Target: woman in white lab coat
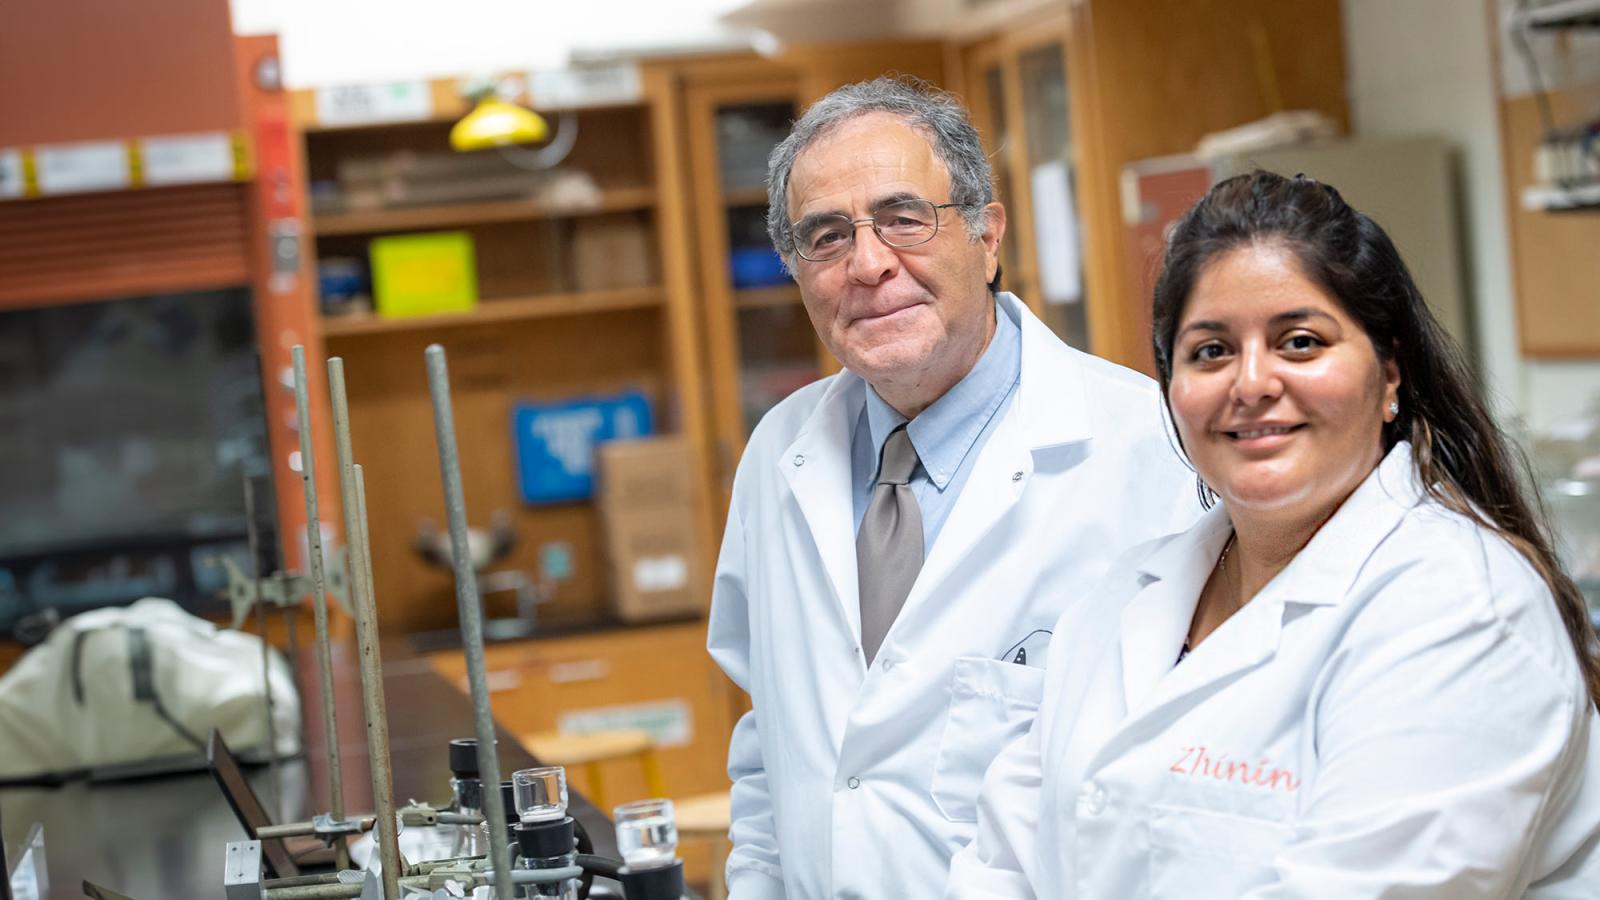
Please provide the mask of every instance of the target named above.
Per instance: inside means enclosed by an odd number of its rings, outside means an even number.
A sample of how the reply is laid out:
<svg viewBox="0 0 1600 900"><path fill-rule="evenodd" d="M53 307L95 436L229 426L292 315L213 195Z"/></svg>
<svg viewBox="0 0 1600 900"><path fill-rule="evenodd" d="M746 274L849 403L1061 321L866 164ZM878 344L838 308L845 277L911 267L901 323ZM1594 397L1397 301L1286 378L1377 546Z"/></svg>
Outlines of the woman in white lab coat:
<svg viewBox="0 0 1600 900"><path fill-rule="evenodd" d="M1600 897L1600 733L1596 732L1600 671L1581 595L1556 560L1538 507L1524 492L1525 465L1487 413L1458 351L1431 315L1386 234L1321 183L1258 172L1219 183L1174 229L1154 297L1154 339L1159 376L1182 447L1217 504L1193 528L1128 554L1096 592L1071 607L1054 629L1043 701L1031 730L996 759L983 784L977 840L955 858L948 897L970 898Z"/></svg>

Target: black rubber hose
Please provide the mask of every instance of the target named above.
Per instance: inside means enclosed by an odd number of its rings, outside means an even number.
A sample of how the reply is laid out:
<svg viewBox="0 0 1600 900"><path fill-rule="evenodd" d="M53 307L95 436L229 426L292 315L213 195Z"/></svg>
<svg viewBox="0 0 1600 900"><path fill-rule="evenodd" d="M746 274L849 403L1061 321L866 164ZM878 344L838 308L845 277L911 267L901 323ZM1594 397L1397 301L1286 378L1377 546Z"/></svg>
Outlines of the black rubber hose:
<svg viewBox="0 0 1600 900"><path fill-rule="evenodd" d="M614 880L619 878L622 865L620 861L606 857L590 854L579 854L577 858L577 864L585 870L586 876L592 879L593 875L597 874Z"/></svg>

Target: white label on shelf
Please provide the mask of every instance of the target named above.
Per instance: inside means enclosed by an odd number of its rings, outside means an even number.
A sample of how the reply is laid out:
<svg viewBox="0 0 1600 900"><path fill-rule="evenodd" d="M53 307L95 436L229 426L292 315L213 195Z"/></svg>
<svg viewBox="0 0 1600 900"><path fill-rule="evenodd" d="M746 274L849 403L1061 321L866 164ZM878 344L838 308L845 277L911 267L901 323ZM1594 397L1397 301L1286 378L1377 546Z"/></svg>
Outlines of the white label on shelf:
<svg viewBox="0 0 1600 900"><path fill-rule="evenodd" d="M0 199L10 199L19 198L24 195L24 180L22 151L15 149L0 150Z"/></svg>
<svg viewBox="0 0 1600 900"><path fill-rule="evenodd" d="M548 676L551 682L557 684L568 684L602 680L610 675L610 664L603 658L552 663L549 667Z"/></svg>
<svg viewBox="0 0 1600 900"><path fill-rule="evenodd" d="M129 186L130 180L128 152L125 144L119 141L103 141L38 147L35 154L40 194L53 194L121 189Z"/></svg>
<svg viewBox="0 0 1600 900"><path fill-rule="evenodd" d="M684 557L678 553L654 557L642 557L636 560L633 569L633 579L635 588L642 592L655 592L679 590L688 584L688 565Z"/></svg>
<svg viewBox="0 0 1600 900"><path fill-rule="evenodd" d="M528 73L529 92L534 107L578 107L607 104L620 104L636 102L642 97L642 86L638 66L629 62L603 65L587 65L569 68L534 70Z"/></svg>
<svg viewBox="0 0 1600 900"><path fill-rule="evenodd" d="M150 186L226 181L233 180L234 164L231 136L224 131L198 134L172 135L142 139L139 143L141 155L143 182Z"/></svg>
<svg viewBox="0 0 1600 900"><path fill-rule="evenodd" d="M616 730L639 730L648 733L658 749L688 745L693 739L692 711L688 701L681 699L665 700L565 712L558 717L557 728L560 733L573 735Z"/></svg>
<svg viewBox="0 0 1600 900"><path fill-rule="evenodd" d="M432 94L426 81L405 81L376 84L345 85L319 89L315 95L317 120L321 126L352 125L428 119L433 115Z"/></svg>
<svg viewBox="0 0 1600 900"><path fill-rule="evenodd" d="M491 670L485 673L485 687L491 693L520 689L524 680L522 674L518 669ZM465 678L458 679L458 684L463 693L470 693L469 681Z"/></svg>

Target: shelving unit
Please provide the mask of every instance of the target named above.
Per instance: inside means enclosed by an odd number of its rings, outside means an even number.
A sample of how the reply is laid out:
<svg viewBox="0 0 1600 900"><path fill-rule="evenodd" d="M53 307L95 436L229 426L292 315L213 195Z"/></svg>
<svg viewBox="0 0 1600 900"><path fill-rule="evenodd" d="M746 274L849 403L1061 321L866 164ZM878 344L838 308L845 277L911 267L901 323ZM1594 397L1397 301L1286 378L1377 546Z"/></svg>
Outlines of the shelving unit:
<svg viewBox="0 0 1600 900"><path fill-rule="evenodd" d="M798 287L791 284L760 288L753 288L737 290L734 295L734 306L741 311L779 307L793 307L802 305L802 299Z"/></svg>
<svg viewBox="0 0 1600 900"><path fill-rule="evenodd" d="M1600 253L1600 184L1544 183L1536 173L1549 172L1548 160L1540 160L1541 147L1552 138L1550 125L1586 121L1594 116L1593 99L1600 82L1544 81L1545 94L1512 94L1503 79L1498 85L1498 120L1519 347L1524 357L1545 360L1591 359L1600 354ZM1540 31L1584 29L1600 25L1600 0L1568 0L1534 6L1508 24L1509 29L1524 27ZM1496 45L1500 59L1518 52L1502 28ZM1591 32L1559 52L1581 52L1576 49L1593 41Z"/></svg>
<svg viewBox="0 0 1600 900"><path fill-rule="evenodd" d="M391 318L369 313L361 313L323 318L322 330L326 338L341 338L362 335L407 332L425 332L462 326L529 321L536 319L658 307L665 301L660 287L603 291L576 292L486 301L471 311L426 316Z"/></svg>
<svg viewBox="0 0 1600 900"><path fill-rule="evenodd" d="M456 618L450 575L423 562L411 545L419 521L443 521L421 351L435 341L449 350L470 524L482 527L499 511L510 514L517 537L513 550L497 567L539 578L553 556L568 561L538 613L541 627L588 626L605 622L611 588L602 517L593 501L531 507L521 501L511 421L519 402L550 402L637 390L651 402L656 433L686 435L698 455L705 430L690 272L681 247L683 212L671 80L657 69L643 75L638 100L570 110L579 130L572 151L554 169L525 172L493 151L455 155L447 143L450 126L467 108L453 79L431 83L433 115L421 120L329 127L302 121L308 169L320 210L312 227L317 256L366 259L372 238L411 231L464 230L473 239L478 299L473 309L399 318L364 312L322 317L320 325L329 354L345 358L354 443L367 471L376 588L385 631L412 633L449 626ZM712 540L708 481L697 477L700 571L709 573ZM316 102L303 94L294 105L301 116L314 114ZM490 615L509 600L490 596Z"/></svg>
<svg viewBox="0 0 1600 900"><path fill-rule="evenodd" d="M321 237L421 230L498 223L567 218L608 213L646 211L655 206L655 190L645 187L613 189L603 192L595 204L551 205L528 199L514 199L458 204L447 204L318 214L314 226L316 234Z"/></svg>
<svg viewBox="0 0 1600 900"><path fill-rule="evenodd" d="M766 285L741 285L733 273L734 254L771 252L766 230L765 159L801 110L799 79L792 70L772 62L749 60L718 71L691 74L684 87L690 163L699 243L698 255L710 368L708 384L722 508L726 508L737 460L756 421L792 389L824 375L823 355L800 305L799 289L791 282Z"/></svg>
<svg viewBox="0 0 1600 900"><path fill-rule="evenodd" d="M734 473L751 429L770 408L794 390L838 369L838 364L816 338L795 283L758 267L735 274L735 254L748 263L771 251L765 225L768 201L765 183L767 156L808 103L845 84L895 71L940 82L944 74L944 46L938 42L866 42L798 47L776 57L733 54L675 63L673 72L681 94L695 243L692 249L699 279L700 309L706 355L705 386L718 511L726 510Z"/></svg>
<svg viewBox="0 0 1600 900"><path fill-rule="evenodd" d="M730 207L749 206L759 206L765 208L768 202L768 193L765 187L742 187L728 190L724 196L724 203Z"/></svg>

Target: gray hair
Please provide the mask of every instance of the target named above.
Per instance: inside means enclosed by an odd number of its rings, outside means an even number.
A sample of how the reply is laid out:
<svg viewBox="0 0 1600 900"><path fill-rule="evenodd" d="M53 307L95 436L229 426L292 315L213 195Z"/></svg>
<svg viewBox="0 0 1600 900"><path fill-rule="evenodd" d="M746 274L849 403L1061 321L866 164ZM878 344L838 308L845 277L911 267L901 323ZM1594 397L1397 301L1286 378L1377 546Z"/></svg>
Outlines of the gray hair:
<svg viewBox="0 0 1600 900"><path fill-rule="evenodd" d="M841 87L811 105L769 157L767 226L773 244L787 267L795 252L795 240L788 212L787 191L792 168L800 153L848 120L877 111L895 115L928 138L934 153L949 173L951 188L950 202L958 204L970 236L974 241L984 232L985 208L994 198L991 169L976 130L959 99L921 79L903 77L882 77Z"/></svg>

